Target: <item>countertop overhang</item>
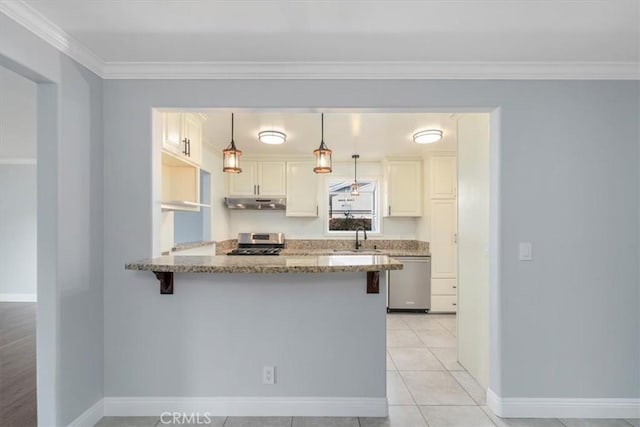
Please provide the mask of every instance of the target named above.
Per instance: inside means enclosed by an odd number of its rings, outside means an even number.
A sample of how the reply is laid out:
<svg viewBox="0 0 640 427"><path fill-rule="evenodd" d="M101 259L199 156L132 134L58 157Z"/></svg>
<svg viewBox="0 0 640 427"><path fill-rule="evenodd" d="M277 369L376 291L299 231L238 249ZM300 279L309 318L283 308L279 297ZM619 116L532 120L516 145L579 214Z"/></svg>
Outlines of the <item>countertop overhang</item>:
<svg viewBox="0 0 640 427"><path fill-rule="evenodd" d="M392 270L399 270L403 268L402 263L386 255L378 254L374 255L350 254L348 255L306 255L302 256L294 255L266 256L167 256L127 263L124 269L143 271L183 273L325 273L362 272Z"/></svg>
<svg viewBox="0 0 640 427"><path fill-rule="evenodd" d="M366 293L371 294L379 293L380 271L391 270L399 270L403 268L402 263L385 255L369 255L357 254L353 255L261 256L165 256L125 264L127 270L152 271L160 282L160 294L174 294L174 273L237 273L262 274L269 273L273 274L310 273L339 273L366 272Z"/></svg>

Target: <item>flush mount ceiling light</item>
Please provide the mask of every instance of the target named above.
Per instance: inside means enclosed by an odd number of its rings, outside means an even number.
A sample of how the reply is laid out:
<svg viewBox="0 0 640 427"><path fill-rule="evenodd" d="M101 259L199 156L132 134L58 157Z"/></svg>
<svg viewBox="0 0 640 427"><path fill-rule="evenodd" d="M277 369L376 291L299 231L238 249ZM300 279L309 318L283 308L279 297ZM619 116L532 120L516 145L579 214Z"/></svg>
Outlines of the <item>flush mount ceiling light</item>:
<svg viewBox="0 0 640 427"><path fill-rule="evenodd" d="M232 112L231 117L231 141L228 147L223 150L223 172L232 173L240 173L243 171L239 166L239 159L243 152L237 149L234 140L234 115Z"/></svg>
<svg viewBox="0 0 640 427"><path fill-rule="evenodd" d="M443 134L442 130L436 129L427 129L429 130L424 130L417 132L413 135L413 139L415 143L422 144L428 144L436 142L443 138Z"/></svg>
<svg viewBox="0 0 640 427"><path fill-rule="evenodd" d="M351 156L354 160L354 181L351 185L351 195L354 196L358 196L360 195L359 190L359 185L357 181L357 160L359 159L359 155L355 154Z"/></svg>
<svg viewBox="0 0 640 427"><path fill-rule="evenodd" d="M286 140L287 135L283 132L272 130L266 130L258 133L258 137L259 141L265 144L276 145L283 144Z"/></svg>
<svg viewBox="0 0 640 427"><path fill-rule="evenodd" d="M321 117L321 142L319 148L313 151L313 153L316 159L316 165L313 169L315 173L332 173L332 151L328 148L324 142L323 138L324 132L324 115L322 112Z"/></svg>

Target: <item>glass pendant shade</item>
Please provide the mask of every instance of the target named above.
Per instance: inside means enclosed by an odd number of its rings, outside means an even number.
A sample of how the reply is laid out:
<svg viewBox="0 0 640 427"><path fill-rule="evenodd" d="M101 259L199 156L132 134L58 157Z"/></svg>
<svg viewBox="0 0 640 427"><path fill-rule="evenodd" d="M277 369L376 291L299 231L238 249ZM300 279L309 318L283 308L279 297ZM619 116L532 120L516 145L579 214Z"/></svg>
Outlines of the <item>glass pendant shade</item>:
<svg viewBox="0 0 640 427"><path fill-rule="evenodd" d="M231 141L227 148L223 150L223 172L230 173L241 173L242 171L239 161L243 151L238 150L235 144L234 139L234 116L232 112Z"/></svg>
<svg viewBox="0 0 640 427"><path fill-rule="evenodd" d="M355 154L351 156L354 160L354 181L351 185L351 195L354 196L358 196L360 195L359 190L359 185L357 181L357 160L359 159L359 155Z"/></svg>
<svg viewBox="0 0 640 427"><path fill-rule="evenodd" d="M358 196L360 195L359 190L359 184L356 182L355 182L351 184L351 195L354 196Z"/></svg>
<svg viewBox="0 0 640 427"><path fill-rule="evenodd" d="M321 118L321 142L319 148L313 151L313 153L316 159L316 165L313 169L315 173L332 173L332 152L326 145L323 140L324 126L324 116L322 113Z"/></svg>

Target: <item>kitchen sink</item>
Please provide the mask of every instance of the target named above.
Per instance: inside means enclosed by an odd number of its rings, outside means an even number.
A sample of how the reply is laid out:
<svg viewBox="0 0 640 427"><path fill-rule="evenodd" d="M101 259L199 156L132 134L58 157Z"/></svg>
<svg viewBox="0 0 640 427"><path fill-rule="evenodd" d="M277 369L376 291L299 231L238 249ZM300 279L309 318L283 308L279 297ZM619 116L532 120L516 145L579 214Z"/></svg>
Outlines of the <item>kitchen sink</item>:
<svg viewBox="0 0 640 427"><path fill-rule="evenodd" d="M381 253L381 251L380 250L372 249L357 249L346 250L338 249L334 249L333 252L337 254L343 254L347 255L350 254L374 254Z"/></svg>

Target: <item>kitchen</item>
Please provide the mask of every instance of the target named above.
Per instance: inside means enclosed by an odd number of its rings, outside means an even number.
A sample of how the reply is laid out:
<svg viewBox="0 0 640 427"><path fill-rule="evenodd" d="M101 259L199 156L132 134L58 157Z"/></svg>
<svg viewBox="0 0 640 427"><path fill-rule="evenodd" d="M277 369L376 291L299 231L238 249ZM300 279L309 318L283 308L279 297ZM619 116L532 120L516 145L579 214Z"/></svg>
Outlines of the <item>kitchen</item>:
<svg viewBox="0 0 640 427"><path fill-rule="evenodd" d="M406 313L440 313L454 321L445 332L455 336L455 315L458 301L456 273L457 143L458 123L468 117L481 125L471 140L488 132L488 114L333 112L285 112L179 111L155 110L154 115L154 147L163 147L157 152L162 178L155 201L160 227L154 243L159 255L174 255L126 265L129 269L154 271L161 282L161 293L179 295L189 285L180 273L236 273L245 287L256 281L273 284L274 279L261 273L315 273L303 279L324 290L329 280L334 286L346 280L367 296L381 286L382 300L377 302L366 324L385 325L384 307L401 322ZM386 392L378 387L384 382L384 325L368 337L368 342L379 342L366 351L378 354L376 367L363 376L378 379L374 398ZM174 231L188 223L202 234L201 241L177 241ZM197 279L223 289L238 281L225 274ZM367 272L366 295L363 278L339 277L335 272ZM386 414L386 403L373 405L360 415ZM327 365L322 376L333 379L338 367ZM265 133L282 144L270 144L259 141ZM223 173L222 166L242 169L241 173ZM372 291L369 274L380 271ZM292 292L280 296L299 306ZM441 362L450 364L451 352L449 347ZM327 394L335 396L349 395L339 388ZM233 257L228 254L280 256ZM313 156L321 149L332 157ZM246 277L245 273L260 273L259 279ZM322 167L332 173L316 173L313 169ZM213 258L191 258L187 255L212 256L221 255ZM335 409L324 407L322 414L332 414ZM333 316L341 317L336 308L330 308ZM210 188L212 193L204 195L201 188ZM405 265L400 271L391 261ZM177 177L178 186L167 177ZM389 336L388 345L393 346L394 338ZM348 309L342 315L352 317Z"/></svg>

